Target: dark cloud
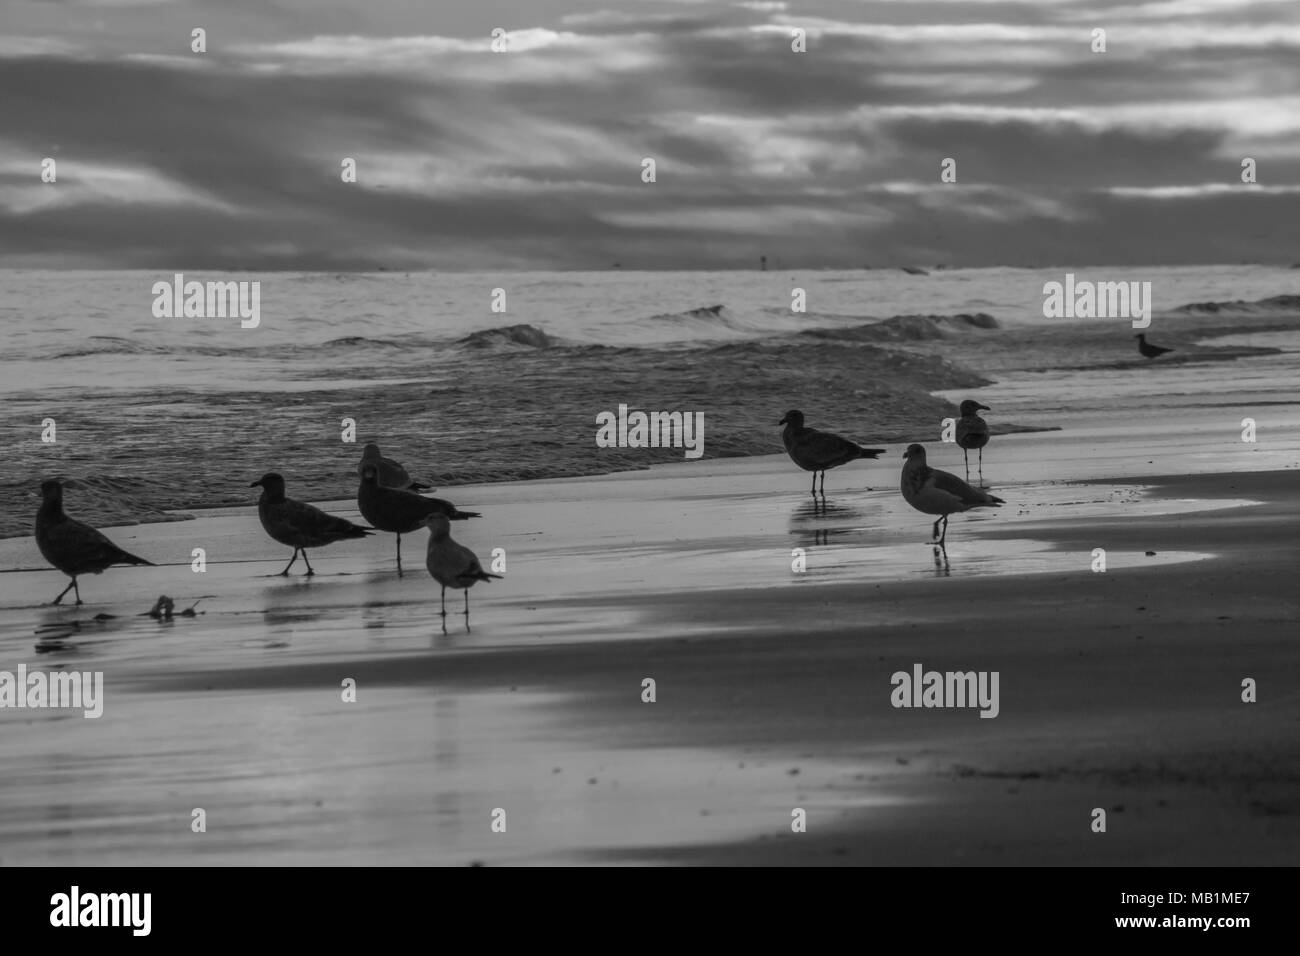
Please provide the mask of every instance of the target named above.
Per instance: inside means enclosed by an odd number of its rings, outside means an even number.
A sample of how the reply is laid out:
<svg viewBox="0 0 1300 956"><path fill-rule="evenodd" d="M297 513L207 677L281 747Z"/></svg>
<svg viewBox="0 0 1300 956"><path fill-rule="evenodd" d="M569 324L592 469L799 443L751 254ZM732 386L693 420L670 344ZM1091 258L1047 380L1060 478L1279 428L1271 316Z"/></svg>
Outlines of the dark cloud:
<svg viewBox="0 0 1300 956"><path fill-rule="evenodd" d="M803 55L791 52L786 30L757 31L769 13L719 4L664 3L539 24L584 38L513 54L489 55L473 43L429 45L427 55L381 41L394 32L394 7L375 16L390 32L359 32L354 54L315 56L270 45L286 38L310 46L317 30L290 31L283 6L258 38L256 4L229 8L243 45L220 42L208 56L142 59L91 47L75 55L0 58L0 252L19 264L168 268L557 268L749 266L762 253L795 267L940 262L956 265L1288 260L1282 244L1299 200L1294 193L1198 192L1167 199L1150 189L1237 183L1239 157L1259 151L1263 184L1300 183L1300 81L1291 37L1258 46L1179 46L1101 59L1077 45L1057 49L1035 40L953 47L927 33L899 42L828 30ZM1084 6L916 2L823 6L818 14L900 25L957 22L1057 26ZM338 175L342 156L357 158L363 185L344 185ZM59 185L39 183L39 160L57 157ZM129 22L146 8L123 7L110 34L120 41ZM939 184L939 161L958 159L958 185ZM643 156L658 161L658 183L639 181ZM41 34L46 40L83 42L72 29ZM1241 23L1269 23L1267 8L1253 8ZM427 35L433 26L408 16L409 35ZM1113 186L1146 188L1148 192L1112 193Z"/></svg>

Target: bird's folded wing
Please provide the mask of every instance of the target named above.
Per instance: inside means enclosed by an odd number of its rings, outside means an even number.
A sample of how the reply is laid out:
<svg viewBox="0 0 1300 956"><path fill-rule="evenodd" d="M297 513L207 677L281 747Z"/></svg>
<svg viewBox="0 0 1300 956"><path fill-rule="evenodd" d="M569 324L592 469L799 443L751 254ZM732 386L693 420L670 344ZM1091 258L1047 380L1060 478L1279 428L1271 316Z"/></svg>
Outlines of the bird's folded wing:
<svg viewBox="0 0 1300 956"><path fill-rule="evenodd" d="M57 550L74 556L82 562L110 561L126 553L114 544L102 533L90 526L72 519L68 519L51 527L47 534L47 540Z"/></svg>
<svg viewBox="0 0 1300 956"><path fill-rule="evenodd" d="M411 477L404 466L390 459L384 458L382 462L381 476L384 484L390 487L407 488L412 482Z"/></svg>
<svg viewBox="0 0 1300 956"><path fill-rule="evenodd" d="M929 478L934 487L957 497L964 503L980 503L988 500L988 496L971 487L964 481L952 474L941 470L931 469Z"/></svg>
<svg viewBox="0 0 1300 956"><path fill-rule="evenodd" d="M352 523L344 519L327 513L311 505L298 501L288 500L283 512L284 521L292 531L304 534L345 533L352 527Z"/></svg>
<svg viewBox="0 0 1300 956"><path fill-rule="evenodd" d="M796 445L796 452L809 459L830 461L856 452L860 449L857 444L834 434L808 429L799 439Z"/></svg>

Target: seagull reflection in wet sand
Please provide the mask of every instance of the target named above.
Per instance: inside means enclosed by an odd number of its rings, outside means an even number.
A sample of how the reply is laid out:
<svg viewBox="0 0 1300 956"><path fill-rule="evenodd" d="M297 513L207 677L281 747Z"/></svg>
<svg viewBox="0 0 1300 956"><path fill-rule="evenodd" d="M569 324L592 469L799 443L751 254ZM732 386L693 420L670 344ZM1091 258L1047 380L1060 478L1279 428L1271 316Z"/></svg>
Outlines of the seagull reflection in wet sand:
<svg viewBox="0 0 1300 956"><path fill-rule="evenodd" d="M855 507L830 503L826 499L818 497L802 502L791 514L791 534L799 536L812 535L814 544L823 545L828 544L831 536L847 535L861 530L857 521L862 518L862 511ZM815 526L810 524L814 519L822 524ZM827 518L835 524L826 525Z"/></svg>

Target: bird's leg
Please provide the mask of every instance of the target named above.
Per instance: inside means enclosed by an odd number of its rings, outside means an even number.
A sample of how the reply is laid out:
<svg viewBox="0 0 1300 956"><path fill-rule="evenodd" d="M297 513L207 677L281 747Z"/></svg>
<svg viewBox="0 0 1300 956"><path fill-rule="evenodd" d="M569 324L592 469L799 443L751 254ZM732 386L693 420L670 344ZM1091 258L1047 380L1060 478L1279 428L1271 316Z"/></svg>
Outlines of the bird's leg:
<svg viewBox="0 0 1300 956"><path fill-rule="evenodd" d="M946 515L942 517L943 527L943 531L939 541L940 547L944 549L946 554L946 547L945 543L946 539L946 534L948 523L948 516Z"/></svg>
<svg viewBox="0 0 1300 956"><path fill-rule="evenodd" d="M932 539L936 541L939 537L939 524L944 519L940 518L935 520L932 530Z"/></svg>
<svg viewBox="0 0 1300 956"><path fill-rule="evenodd" d="M307 576L313 576L314 572L309 563L305 547L302 551L302 555L304 562L307 566Z"/></svg>
<svg viewBox="0 0 1300 956"><path fill-rule="evenodd" d="M823 498L825 497L825 493L824 486L826 470L822 469L821 474L820 493Z"/></svg>
<svg viewBox="0 0 1300 956"><path fill-rule="evenodd" d="M968 453L968 449L963 448L964 459L965 465L965 469L966 481L969 482L969 470Z"/></svg>
<svg viewBox="0 0 1300 956"><path fill-rule="evenodd" d="M816 495L817 491L817 472L815 469L812 473L812 483L811 494Z"/></svg>
<svg viewBox="0 0 1300 956"><path fill-rule="evenodd" d="M982 446L979 450L979 474L981 485L982 486L984 485L984 481L982 473Z"/></svg>
<svg viewBox="0 0 1300 956"><path fill-rule="evenodd" d="M287 576L289 570L297 560L299 549L295 548L291 560L282 571L279 576Z"/></svg>
<svg viewBox="0 0 1300 956"><path fill-rule="evenodd" d="M66 594L68 590L72 590L76 582L75 576L73 576L70 584L50 603L53 605L58 605Z"/></svg>
<svg viewBox="0 0 1300 956"><path fill-rule="evenodd" d="M446 589L444 585L442 588L441 601L442 601L441 612L441 617L445 619L446 615L445 604L445 593Z"/></svg>
<svg viewBox="0 0 1300 956"><path fill-rule="evenodd" d="M77 582L76 576L73 576L73 587L76 598L75 606L79 606L83 603L79 593L79 586Z"/></svg>
<svg viewBox="0 0 1300 956"><path fill-rule="evenodd" d="M399 577L402 576L401 551L401 534L397 533L397 566Z"/></svg>

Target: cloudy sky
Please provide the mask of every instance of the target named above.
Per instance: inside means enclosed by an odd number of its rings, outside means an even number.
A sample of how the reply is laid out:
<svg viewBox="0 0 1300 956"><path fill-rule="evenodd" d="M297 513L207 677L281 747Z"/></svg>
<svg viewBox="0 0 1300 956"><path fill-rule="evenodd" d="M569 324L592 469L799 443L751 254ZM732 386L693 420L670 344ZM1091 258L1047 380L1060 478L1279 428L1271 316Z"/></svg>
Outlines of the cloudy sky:
<svg viewBox="0 0 1300 956"><path fill-rule="evenodd" d="M1065 265L1300 261L1300 3L1295 0L755 0L0 0L0 265L14 267L309 269L559 269L753 267L761 254L786 267ZM1258 185L1240 181L1245 156L1258 161ZM342 158L357 159L358 183L341 182ZM56 159L58 183L41 183L41 161ZM957 183L940 183L941 161L956 159ZM489 49L493 28L508 30L507 52ZM207 53L191 53L191 30L207 31ZM645 157L657 161L657 183L640 180ZM807 52L790 49L794 29L806 30ZM1107 53L1092 52L1095 28L1105 28Z"/></svg>

